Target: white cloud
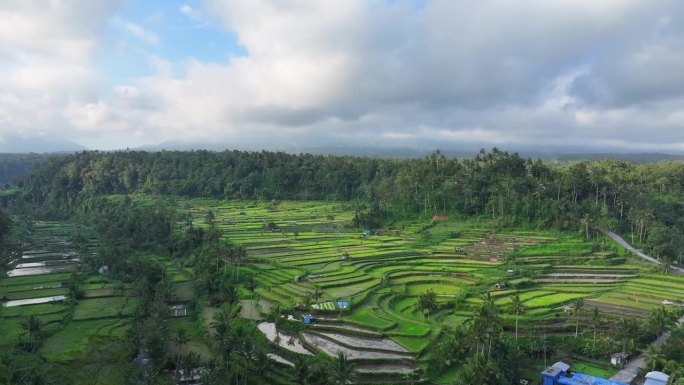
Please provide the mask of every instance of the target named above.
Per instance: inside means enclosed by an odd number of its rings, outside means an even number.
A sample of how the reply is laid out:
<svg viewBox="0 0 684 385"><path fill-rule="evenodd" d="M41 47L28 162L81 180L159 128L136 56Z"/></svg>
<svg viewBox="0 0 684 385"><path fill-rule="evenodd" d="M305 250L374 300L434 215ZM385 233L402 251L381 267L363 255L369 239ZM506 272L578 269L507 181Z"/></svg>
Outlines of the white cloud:
<svg viewBox="0 0 684 385"><path fill-rule="evenodd" d="M120 4L121 0L85 1L50 1L4 0L0 6L0 62L0 133L9 136L48 136L68 138L72 125L63 115L72 103L89 103L97 98L99 74L91 67L91 60L95 54L106 23Z"/></svg>
<svg viewBox="0 0 684 385"><path fill-rule="evenodd" d="M180 9L180 11L184 14L189 16L193 14L193 9L190 5L186 4L183 4Z"/></svg>
<svg viewBox="0 0 684 385"><path fill-rule="evenodd" d="M64 110L64 116L70 124L80 130L87 131L92 131L96 132L105 130L108 131L118 131L127 129L128 125L120 119L112 109L101 101L84 104L72 103Z"/></svg>
<svg viewBox="0 0 684 385"><path fill-rule="evenodd" d="M267 141L256 133L276 133L300 142L345 140L358 143L381 139L414 143L418 126L426 129L423 141L444 139L491 143L526 143L533 134L550 141L561 137L581 142L583 137L608 138L624 135L634 141L643 127L634 127L634 113L621 114L588 105L572 90L585 76L593 76L601 65L608 65L611 51L637 55L651 40L664 44L672 32L663 18L679 5L673 1L658 3L616 0L597 3L592 0L533 1L523 3L512 1L430 1L418 12L407 2L394 2L351 0L335 4L313 0L269 1L206 0L207 10L229 31L236 33L249 56L231 59L227 64L187 63L184 73L172 75L168 70L147 78L137 84L158 100L158 108L141 125L163 129L165 134L180 137L222 137ZM679 72L663 67L663 76L678 77ZM653 134L648 139L665 143L670 141ZM180 8L183 13L192 12L191 6ZM659 38L649 33L657 29Z"/></svg>
<svg viewBox="0 0 684 385"><path fill-rule="evenodd" d="M159 43L160 41L159 37L154 33L134 23L127 22L123 24L126 31L144 41L145 43L154 45Z"/></svg>
<svg viewBox="0 0 684 385"><path fill-rule="evenodd" d="M34 3L15 0L0 6L0 52L0 60L8 58L10 70L0 77L0 125L29 129L55 120L77 129L79 135L117 130L151 141L210 139L270 146L285 144L304 146L326 143L434 145L466 143L488 144L606 146L680 149L684 140L684 71L684 31L674 16L684 14L684 3L673 0L650 2L631 0L528 0L432 0L417 10L413 1L349 0L334 3L316 0L206 0L202 9L186 3L173 10L194 19L210 20L236 36L248 55L228 58L222 64L194 60L175 62L159 57L150 57L155 73L103 91L97 83L97 75L88 63L98 45L98 34L118 2L110 1L108 6L54 2L49 12L38 12ZM131 21L121 21L125 30L150 44L164 44L163 38ZM40 106L41 113L31 113L27 106ZM80 26L80 17L90 21Z"/></svg>

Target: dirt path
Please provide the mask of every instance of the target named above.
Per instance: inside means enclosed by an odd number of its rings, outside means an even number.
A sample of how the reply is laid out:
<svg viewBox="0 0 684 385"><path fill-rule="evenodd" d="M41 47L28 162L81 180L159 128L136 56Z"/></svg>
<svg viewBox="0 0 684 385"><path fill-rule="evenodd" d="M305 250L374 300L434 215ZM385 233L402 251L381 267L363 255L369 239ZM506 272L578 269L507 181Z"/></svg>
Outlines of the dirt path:
<svg viewBox="0 0 684 385"><path fill-rule="evenodd" d="M640 354L636 358L632 360L622 369L613 376L610 380L623 382L628 384L639 375L640 369L646 367L644 354ZM670 332L665 332L655 340L654 340L652 344L659 348L660 348L666 343L670 336ZM675 328L677 328L684 324L684 315L678 321Z"/></svg>
<svg viewBox="0 0 684 385"><path fill-rule="evenodd" d="M637 249L632 246L619 235L610 231L605 231L606 236L607 235L624 248L636 255L649 262L653 264L660 265L661 263L656 259L644 254L641 250ZM684 269L679 268L671 265L670 268L680 274L684 274Z"/></svg>

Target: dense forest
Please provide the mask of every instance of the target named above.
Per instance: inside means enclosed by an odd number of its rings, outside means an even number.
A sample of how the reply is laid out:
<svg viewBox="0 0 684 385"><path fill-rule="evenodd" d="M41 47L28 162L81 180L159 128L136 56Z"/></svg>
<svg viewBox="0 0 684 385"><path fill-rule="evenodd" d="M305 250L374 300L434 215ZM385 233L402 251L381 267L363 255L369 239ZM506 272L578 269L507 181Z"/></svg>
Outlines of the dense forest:
<svg viewBox="0 0 684 385"><path fill-rule="evenodd" d="M678 257L682 247L683 207L678 198L683 192L684 164L676 161L640 164L617 160L605 160L552 163L529 159L493 148L468 159L449 159L438 151L423 159L382 159L342 156L295 155L278 152L206 151L182 152L87 152L51 159L17 181L20 193L0 198L0 204L34 213L39 217L67 217L79 208L93 206L88 202L98 195L121 194L142 194L239 199L344 200L358 202L360 220L368 225L379 225L383 217L405 217L421 213L447 212L470 216L488 216L503 225L520 225L582 230L590 238L603 228L620 232L655 255L672 259Z"/></svg>
<svg viewBox="0 0 684 385"><path fill-rule="evenodd" d="M46 154L0 154L0 187L6 186L8 184L18 177L26 174L39 165L51 157L57 157L62 155Z"/></svg>

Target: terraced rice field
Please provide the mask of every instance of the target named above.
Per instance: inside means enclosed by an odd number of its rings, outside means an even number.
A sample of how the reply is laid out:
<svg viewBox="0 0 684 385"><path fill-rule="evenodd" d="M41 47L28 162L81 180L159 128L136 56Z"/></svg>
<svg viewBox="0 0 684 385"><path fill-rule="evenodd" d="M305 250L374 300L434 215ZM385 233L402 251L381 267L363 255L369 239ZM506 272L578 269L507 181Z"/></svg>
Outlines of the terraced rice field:
<svg viewBox="0 0 684 385"><path fill-rule="evenodd" d="M516 317L508 310L513 297L518 294L529 310L519 317L521 335L536 333L542 329L549 335L573 334L575 319L568 306L574 299L583 298L587 307L596 307L609 317L625 315L643 317L666 301L684 300L684 277L657 273L651 268L617 256L608 248L567 235L537 230L498 230L487 222L466 222L455 219L433 222L429 219L394 223L363 237L361 230L350 225L355 212L352 204L323 202L220 202L209 200L187 200L178 205L189 212L195 226L218 226L226 239L246 247L249 256L241 264L241 274L253 274L258 285L253 296L243 289L244 317L262 320L275 303L299 319L305 314L313 313L314 322L301 333L284 333L262 323L260 328L274 343L273 359L282 365L292 365L293 355L343 352L356 362L364 381L377 382L420 377L418 369L444 327L456 327L467 321L489 292L512 333ZM96 273L84 281L85 298L71 305L65 285L71 270L79 268L78 254L67 240L71 230L58 223L41 223L36 228L34 244L28 246L13 275L0 281L0 297L6 303L67 295L67 301L28 304L2 308L0 344L15 342L20 333L20 320L34 313L44 319L49 336L42 347L46 356L60 359L82 346L84 339L93 334L119 334L125 331L136 303L128 287ZM173 301L182 305L194 297L190 270L166 259L148 256L161 264L173 282ZM418 308L418 297L429 290L435 291L438 309L429 315ZM212 224L204 222L209 209L215 216ZM210 308L205 308L205 320L211 320Z"/></svg>
<svg viewBox="0 0 684 385"><path fill-rule="evenodd" d="M249 260L242 268L254 274L259 284L256 291L261 301L280 304L285 309L311 304L303 313L313 313L315 323L298 337L312 352L321 351L332 355L341 350L362 365L364 373L406 372L415 369L431 343L445 326L457 326L466 321L482 300L482 294L490 292L506 318L508 330L512 330L515 319L508 311L512 297L518 293L529 310L520 322L521 334L543 327L551 334L568 334L574 322L573 314L568 313L568 305L577 298L584 298L588 306L600 307L609 314L646 315L666 298L684 298L684 280L676 276L665 280L652 278L648 268L620 259L610 250L574 237L551 232L530 230L506 230L497 232L488 222L475 223L455 220L399 222L375 231L375 235L363 236L360 230L350 225L354 212L352 206L344 203L309 202L222 202L193 200L189 202L194 224L204 226L205 213L211 209L215 215L214 226L220 227L226 238L247 248ZM437 294L438 310L432 314L425 314L417 308L418 296L430 289ZM375 342L363 338L381 338L391 342L396 349L374 349ZM334 304L339 300L349 301L349 308L341 309ZM278 229L268 230L269 224L275 224Z"/></svg>
<svg viewBox="0 0 684 385"><path fill-rule="evenodd" d="M8 276L0 280L0 301L2 305L0 312L0 346L16 344L23 333L20 325L23 320L32 315L38 316L43 324L44 339L41 349L42 355L50 360L68 360L75 352L83 349L92 335L123 335L132 321L132 315L138 303L131 286L96 273L82 273L84 298L76 301L70 298L68 283L72 272L79 272L86 269L80 262L84 255L95 255L97 244L96 238L77 245L71 242L75 235L89 233L80 227L58 222L37 222L28 236L30 242L25 244L21 259L12 263ZM166 262L168 266L166 270L174 281L174 297L178 302L189 301L192 297L192 287L187 277L170 263Z"/></svg>

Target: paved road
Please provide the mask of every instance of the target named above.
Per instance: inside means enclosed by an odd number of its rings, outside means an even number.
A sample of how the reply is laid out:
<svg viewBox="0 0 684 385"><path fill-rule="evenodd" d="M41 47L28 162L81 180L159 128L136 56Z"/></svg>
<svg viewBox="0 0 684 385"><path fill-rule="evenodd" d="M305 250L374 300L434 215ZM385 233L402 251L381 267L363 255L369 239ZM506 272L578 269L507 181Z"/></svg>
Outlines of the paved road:
<svg viewBox="0 0 684 385"><path fill-rule="evenodd" d="M606 234L616 242L629 251L647 261L653 264L660 265L661 263L656 259L649 256L645 254L640 250L635 248L625 241L622 237L617 234L610 231L605 231L605 235ZM672 265L670 265L670 269L675 271L679 273L684 273L684 269L682 269Z"/></svg>
<svg viewBox="0 0 684 385"><path fill-rule="evenodd" d="M641 354L632 360L621 370L614 375L611 380L627 383L631 383L639 374L641 369L645 367L645 357ZM645 254L632 246L621 237L619 235L609 231L605 231L606 234L616 242L629 251L647 261L653 264L660 265L661 263L657 260ZM653 344L660 348L666 342L670 335L670 332L665 332L652 343ZM680 273L684 273L684 270L674 266L670 266L671 269ZM678 326L684 324L684 316L678 320Z"/></svg>
<svg viewBox="0 0 684 385"><path fill-rule="evenodd" d="M622 369L613 376L610 380L622 382L629 384L640 374L640 368L645 368L645 357L641 354L632 360ZM659 348L663 346L670 337L670 332L666 332L651 343L655 345ZM684 315L678 321L676 328L684 324Z"/></svg>

